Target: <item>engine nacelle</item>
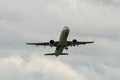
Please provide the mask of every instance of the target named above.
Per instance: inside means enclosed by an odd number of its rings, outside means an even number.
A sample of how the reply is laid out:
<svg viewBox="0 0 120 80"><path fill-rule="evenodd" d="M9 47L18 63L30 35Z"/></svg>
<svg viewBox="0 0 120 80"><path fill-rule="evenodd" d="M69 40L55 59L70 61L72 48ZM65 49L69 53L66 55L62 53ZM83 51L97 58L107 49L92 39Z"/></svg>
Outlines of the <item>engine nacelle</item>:
<svg viewBox="0 0 120 80"><path fill-rule="evenodd" d="M50 42L49 43L51 47L54 45L54 40L50 40Z"/></svg>
<svg viewBox="0 0 120 80"><path fill-rule="evenodd" d="M73 39L72 44L73 42L73 46L75 46L77 44L77 40L75 39Z"/></svg>

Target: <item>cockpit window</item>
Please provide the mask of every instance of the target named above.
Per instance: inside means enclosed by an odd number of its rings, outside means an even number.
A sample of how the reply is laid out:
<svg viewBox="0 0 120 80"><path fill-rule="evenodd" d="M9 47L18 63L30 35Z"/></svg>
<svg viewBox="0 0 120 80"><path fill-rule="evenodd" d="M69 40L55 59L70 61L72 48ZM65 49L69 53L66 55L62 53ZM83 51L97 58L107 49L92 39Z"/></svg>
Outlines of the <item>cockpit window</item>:
<svg viewBox="0 0 120 80"><path fill-rule="evenodd" d="M68 26L65 26L64 29L68 29Z"/></svg>

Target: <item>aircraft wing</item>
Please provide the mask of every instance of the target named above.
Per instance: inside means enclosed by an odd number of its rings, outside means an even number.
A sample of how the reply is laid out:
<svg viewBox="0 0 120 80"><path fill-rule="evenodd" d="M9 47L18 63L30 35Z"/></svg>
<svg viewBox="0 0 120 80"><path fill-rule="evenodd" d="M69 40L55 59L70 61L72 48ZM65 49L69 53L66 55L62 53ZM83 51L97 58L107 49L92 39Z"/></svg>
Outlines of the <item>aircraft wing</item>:
<svg viewBox="0 0 120 80"><path fill-rule="evenodd" d="M50 43L48 42L43 42L39 43L27 43L25 44L30 45L43 46L51 46ZM54 41L54 44L52 46L57 46L58 42L57 40L55 43Z"/></svg>
<svg viewBox="0 0 120 80"><path fill-rule="evenodd" d="M70 46L82 45L91 44L89 43L94 43L94 41L81 41L74 43L71 41L67 41L67 45Z"/></svg>

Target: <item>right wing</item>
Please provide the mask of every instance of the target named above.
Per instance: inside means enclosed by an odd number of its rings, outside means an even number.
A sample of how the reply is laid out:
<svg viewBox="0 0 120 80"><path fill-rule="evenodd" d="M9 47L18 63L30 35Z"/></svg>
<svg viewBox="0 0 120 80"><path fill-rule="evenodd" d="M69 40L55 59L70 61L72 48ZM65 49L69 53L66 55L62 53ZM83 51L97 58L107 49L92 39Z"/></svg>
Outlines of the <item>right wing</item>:
<svg viewBox="0 0 120 80"><path fill-rule="evenodd" d="M67 41L67 45L70 46L82 45L91 44L89 43L94 43L94 41L80 41L75 43L75 44L71 41Z"/></svg>
<svg viewBox="0 0 120 80"><path fill-rule="evenodd" d="M30 45L43 46L51 46L49 42L43 42L41 43L27 43L25 44ZM53 45L51 45L56 47L58 43L58 41L55 41Z"/></svg>

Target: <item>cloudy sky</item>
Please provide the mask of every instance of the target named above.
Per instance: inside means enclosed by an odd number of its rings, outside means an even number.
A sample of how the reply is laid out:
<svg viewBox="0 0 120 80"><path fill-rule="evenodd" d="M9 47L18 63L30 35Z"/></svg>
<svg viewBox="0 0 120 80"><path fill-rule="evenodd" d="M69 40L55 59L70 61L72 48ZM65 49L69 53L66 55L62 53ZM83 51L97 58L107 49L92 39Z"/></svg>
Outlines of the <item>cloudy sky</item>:
<svg viewBox="0 0 120 80"><path fill-rule="evenodd" d="M0 0L0 80L120 80L120 42L120 1L118 0ZM95 43L84 46L74 47L70 47L68 51L63 52L69 52L70 56L61 56L57 57L53 56L44 56L45 53L54 52L55 48L46 47L46 48L43 47L29 46L24 43L29 42L41 42L53 40L58 40L60 33L64 26L69 26L70 30L69 40L77 39L79 41L95 41Z"/></svg>

